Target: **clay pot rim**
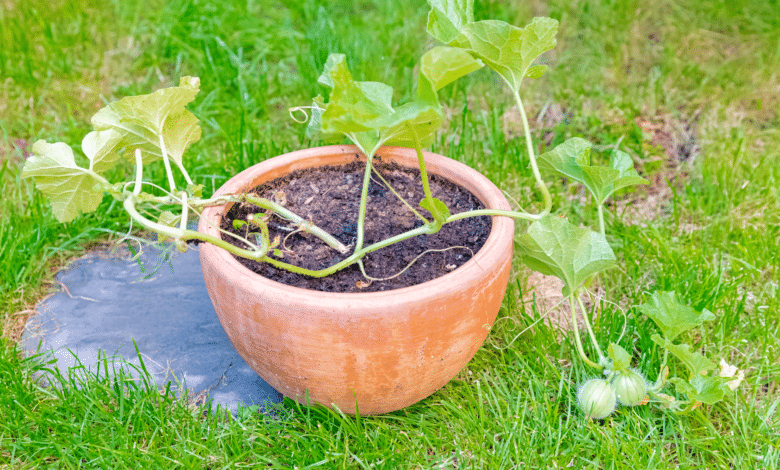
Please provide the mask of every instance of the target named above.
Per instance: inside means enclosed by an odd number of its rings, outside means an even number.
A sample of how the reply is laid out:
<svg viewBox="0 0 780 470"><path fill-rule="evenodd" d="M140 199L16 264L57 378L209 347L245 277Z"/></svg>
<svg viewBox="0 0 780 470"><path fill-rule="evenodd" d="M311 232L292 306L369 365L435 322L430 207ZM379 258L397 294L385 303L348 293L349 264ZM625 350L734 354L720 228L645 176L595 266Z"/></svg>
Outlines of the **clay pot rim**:
<svg viewBox="0 0 780 470"><path fill-rule="evenodd" d="M402 288L376 292L330 292L306 289L289 285L261 276L242 265L227 251L207 243L198 246L202 256L207 253L218 261L219 269L231 270L235 280L251 276L251 282L290 296L316 297L322 299L347 301L359 298L377 300L390 296L421 294L426 296L433 292L444 291L452 289L452 282L465 275L472 276L469 271L478 270L483 271L479 261L488 266L487 258L495 255L508 231L514 237L514 221L508 217L493 216L491 231L485 243L471 259L453 271L426 282ZM239 192L259 175L284 167L292 166L291 170L309 168L317 165L295 165L296 162L318 156L339 154L350 155L360 153L356 146L348 145L331 145L298 150L262 161L246 169L229 179L214 193L213 197ZM435 169L442 167L452 169L455 175L468 175L462 179L472 182L472 187L468 188L487 208L494 209L511 210L509 204L499 189L483 174L463 163L435 153L424 152L428 172L452 180L451 175L443 175ZM203 211L199 225L199 230L214 236L221 235L204 220L214 219L227 210L232 204L210 207ZM379 158L405 154L417 158L415 149L402 147L384 146L376 154ZM463 187L464 182L455 182Z"/></svg>

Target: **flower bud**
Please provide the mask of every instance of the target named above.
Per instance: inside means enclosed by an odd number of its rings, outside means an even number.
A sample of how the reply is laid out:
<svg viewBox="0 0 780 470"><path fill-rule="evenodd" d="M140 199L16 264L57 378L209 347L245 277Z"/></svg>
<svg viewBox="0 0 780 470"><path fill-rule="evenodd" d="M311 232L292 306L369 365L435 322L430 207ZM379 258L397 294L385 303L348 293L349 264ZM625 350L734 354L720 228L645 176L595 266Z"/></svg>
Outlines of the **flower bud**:
<svg viewBox="0 0 780 470"><path fill-rule="evenodd" d="M621 404L628 406L634 406L643 403L646 397L647 391L647 385L645 379L638 371L632 370L627 370L622 372L618 372L612 381L617 397Z"/></svg>
<svg viewBox="0 0 780 470"><path fill-rule="evenodd" d="M603 379L591 379L584 383L580 388L577 395L579 408L586 414L587 418L603 419L613 412L616 406L616 393L613 387Z"/></svg>

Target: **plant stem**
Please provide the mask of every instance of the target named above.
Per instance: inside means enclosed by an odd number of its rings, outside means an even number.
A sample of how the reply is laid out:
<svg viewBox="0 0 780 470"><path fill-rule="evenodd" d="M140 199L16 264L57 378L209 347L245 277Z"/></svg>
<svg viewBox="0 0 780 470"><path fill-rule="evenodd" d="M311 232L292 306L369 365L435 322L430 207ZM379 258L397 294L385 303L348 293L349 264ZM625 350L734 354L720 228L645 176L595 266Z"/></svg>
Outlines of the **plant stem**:
<svg viewBox="0 0 780 470"><path fill-rule="evenodd" d="M372 167L372 163L373 155L376 149L372 149L371 154L364 154L366 157L366 168L364 173L363 184L361 191L361 196L359 206L359 210L357 224L357 230L355 246L355 252L358 252L362 248L364 236L365 217L366 213L368 192Z"/></svg>
<svg viewBox="0 0 780 470"><path fill-rule="evenodd" d="M512 211L496 209L479 209L458 213L452 215L444 221L444 224L471 217L482 216L503 216L534 221L541 219L544 215L540 214L536 215L523 212Z"/></svg>
<svg viewBox="0 0 780 470"><path fill-rule="evenodd" d="M267 262L275 267L299 274L305 275L316 278L322 278L341 270L355 263L366 255L372 252L406 239L421 235L430 234L435 232L431 225L424 225L416 228L361 249L356 251L351 255L340 262L321 270L312 270L285 263L269 257L264 257L259 261Z"/></svg>
<svg viewBox="0 0 780 470"><path fill-rule="evenodd" d="M184 177L186 182L190 185L194 184L185 167L178 162L174 161L182 173Z"/></svg>
<svg viewBox="0 0 780 470"><path fill-rule="evenodd" d="M429 180L426 169L424 157L418 137L415 131L411 126L407 126L409 131L412 135L414 139L415 146L415 150L418 158L418 162L421 174L421 178L425 197L427 199L433 199L432 193L430 189Z"/></svg>
<svg viewBox="0 0 780 470"><path fill-rule="evenodd" d="M135 151L136 165L136 176L135 185L133 191L133 196L137 197L140 195L142 187L142 183L143 163L142 159L141 150L137 148Z"/></svg>
<svg viewBox="0 0 780 470"><path fill-rule="evenodd" d="M147 229L176 240L186 241L195 239L214 244L215 245L241 257L259 261L263 259L268 251L267 247L260 247L253 251L239 248L220 238L192 230L184 230L177 228L167 226L151 221L140 214L135 207L135 199L131 193L125 191L125 198L122 205L131 218Z"/></svg>
<svg viewBox="0 0 780 470"><path fill-rule="evenodd" d="M543 196L544 206L543 214L549 213L552 206L551 196L547 187L542 179L538 167L532 142L532 139L528 122L520 96L518 91L511 86L521 117L524 129L528 153L533 173L537 183Z"/></svg>
<svg viewBox="0 0 780 470"><path fill-rule="evenodd" d="M230 203L250 203L267 210L269 210L299 226L305 231L319 238L325 243L345 255L349 251L347 247L334 237L327 232L280 205L268 199L255 197L250 195L228 195L214 198L204 199L197 198L188 200L188 206L195 208L199 208ZM145 194L141 194L137 199L144 202L151 202L159 204L168 204L173 205L181 203L181 199L174 196L161 197ZM135 188L137 189L141 184L138 183Z"/></svg>
<svg viewBox="0 0 780 470"><path fill-rule="evenodd" d="M576 300L577 300L583 315L584 321L586 325L592 343L596 350L600 360L604 359L604 356L600 348L593 331L585 308L580 296L576 294Z"/></svg>
<svg viewBox="0 0 780 470"><path fill-rule="evenodd" d="M188 215L189 207L187 199L188 195L186 191L182 191L181 194L182 216L181 214L180 229L183 231L187 229Z"/></svg>
<svg viewBox="0 0 780 470"><path fill-rule="evenodd" d="M597 209L599 220L599 226L601 234L605 237L606 237L605 231L605 227L603 211L603 207L602 203L597 205Z"/></svg>
<svg viewBox="0 0 780 470"><path fill-rule="evenodd" d="M172 171L166 149L163 137L162 131L158 132L159 140L162 157L171 191L171 192L176 193L176 186L173 177Z"/></svg>
<svg viewBox="0 0 780 470"><path fill-rule="evenodd" d="M348 248L338 240L327 232L310 222L304 219L293 212L274 202L267 199L246 195L243 199L247 202L251 203L265 209L270 210L282 217L289 220L295 224L300 226L302 230L319 238L329 246L344 254L348 252Z"/></svg>
<svg viewBox="0 0 780 470"><path fill-rule="evenodd" d="M601 365L594 362L589 359L586 355L583 349L580 337L578 325L576 315L576 310L574 304L574 293L570 293L569 298L569 302L571 311L573 328L575 337L575 342L577 350L580 356L584 362L593 367L599 370L603 368ZM583 310L583 317L585 317L585 313ZM586 322L587 325L587 319Z"/></svg>

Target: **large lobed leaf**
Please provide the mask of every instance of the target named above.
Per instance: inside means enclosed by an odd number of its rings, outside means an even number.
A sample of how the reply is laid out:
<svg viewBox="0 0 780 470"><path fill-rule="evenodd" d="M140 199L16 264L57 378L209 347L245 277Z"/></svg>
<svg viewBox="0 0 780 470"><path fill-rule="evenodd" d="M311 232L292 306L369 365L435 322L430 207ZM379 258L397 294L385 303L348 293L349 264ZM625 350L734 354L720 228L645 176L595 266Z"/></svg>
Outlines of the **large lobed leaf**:
<svg viewBox="0 0 780 470"><path fill-rule="evenodd" d="M539 169L559 173L586 186L593 195L597 203L601 204L613 193L622 188L639 184L648 184L647 180L639 176L633 167L633 163L629 155L624 152L617 150L612 153L609 167L591 165L591 152L592 144L584 139L575 137L568 140L538 158Z"/></svg>
<svg viewBox="0 0 780 470"><path fill-rule="evenodd" d="M55 217L62 223L71 221L82 212L93 212L101 202L105 188L101 184L101 178L91 169L79 167L76 163L72 149L66 144L61 142L52 144L39 140L33 144L32 155L25 163L21 176L25 178L30 177L34 178L37 188L49 197ZM93 152L90 166L101 166L109 160ZM100 136L92 134L86 146L92 153L94 146L91 141L103 140L105 135ZM106 140L111 140L112 136L108 136Z"/></svg>
<svg viewBox="0 0 780 470"><path fill-rule="evenodd" d="M417 141L424 147L431 144L443 119L439 102L420 99L395 108L392 107L392 88L382 83L374 82L355 82L346 64L346 57L342 54L331 54L326 63L325 69L318 81L322 84L333 88L328 104L320 96L314 99L314 109L307 131L309 135L324 138L346 135L367 152L383 144L414 146ZM428 95L435 97L435 90L430 89ZM438 77L440 82L449 78Z"/></svg>
<svg viewBox="0 0 780 470"><path fill-rule="evenodd" d="M82 168L76 164L73 150L65 143L50 144L41 140L33 145L33 155L26 163L21 176L34 178L37 186L51 201L55 217L62 222L70 221L80 213L94 211L102 200L103 192L111 189L109 183L100 175L114 166L119 158L119 150L141 148L144 161L149 162L161 156L163 145L173 161L182 166L183 153L190 144L200 139L201 133L197 118L184 107L192 101L199 90L199 78L183 77L179 86L163 89L147 95L128 97L108 105L93 116L92 121L95 130L87 134L82 141L82 150L90 163L88 168Z"/></svg>
<svg viewBox="0 0 780 470"><path fill-rule="evenodd" d="M384 84L373 82L354 82L346 63L346 58L344 54L330 54L327 60L324 71L318 81L323 84L332 88L330 99L321 116L321 129L326 134L347 134L373 130L367 123L391 112L392 88Z"/></svg>
<svg viewBox="0 0 780 470"><path fill-rule="evenodd" d="M616 259L613 252L604 236L585 228L578 228L564 219L550 215L531 224L527 232L517 239L519 250L523 260L530 268L547 275L553 275L564 281L563 295L568 296L570 292L578 288L583 281L591 275L614 265Z"/></svg>
<svg viewBox="0 0 780 470"><path fill-rule="evenodd" d="M545 70L539 66L532 69L531 64L543 53L555 47L558 21L550 18L536 17L524 28L519 28L502 21L488 20L463 24L458 35L449 41L448 45L465 49L500 74L514 91L518 91L524 77L538 78Z"/></svg>

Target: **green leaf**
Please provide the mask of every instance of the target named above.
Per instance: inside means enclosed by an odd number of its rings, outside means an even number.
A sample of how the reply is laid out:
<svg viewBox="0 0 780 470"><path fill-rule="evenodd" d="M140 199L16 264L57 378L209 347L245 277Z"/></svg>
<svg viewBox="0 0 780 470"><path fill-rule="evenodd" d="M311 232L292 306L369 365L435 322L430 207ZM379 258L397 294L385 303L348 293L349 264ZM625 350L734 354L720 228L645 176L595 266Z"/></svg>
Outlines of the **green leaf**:
<svg viewBox="0 0 780 470"><path fill-rule="evenodd" d="M72 149L65 143L58 143L50 144L42 140L33 143L32 155L25 163L21 176L24 178L33 177L37 188L49 197L55 217L62 223L71 221L82 212L86 213L93 212L101 202L106 185L105 180L92 170L79 167L76 163Z"/></svg>
<svg viewBox="0 0 780 470"><path fill-rule="evenodd" d="M639 310L653 320L667 340L672 341L681 334L696 327L700 326L706 321L711 321L715 319L715 315L705 309L700 314L690 307L683 304L677 300L676 292L657 292L653 293L649 301L643 304L638 306Z"/></svg>
<svg viewBox="0 0 780 470"><path fill-rule="evenodd" d="M122 136L121 146L131 149L141 148L144 164L161 158L163 144L171 159L181 166L183 154L191 143L198 141L201 136L201 130L198 124L198 119L184 107L193 100L199 91L199 80L195 77L183 77L178 87L165 88L150 94L127 97L110 104L99 111L92 118L93 127L98 131L114 130ZM163 143L159 142L162 134ZM135 159L131 154L128 158Z"/></svg>
<svg viewBox="0 0 780 470"><path fill-rule="evenodd" d="M320 77L319 82L333 88L330 99L320 116L320 131L325 135L337 135L342 134L348 136L366 152L374 148L380 141L379 133L369 123L380 119L393 112L390 102L392 95L392 90L389 86L372 82L354 82L346 63L346 57L342 54L330 54L325 66L325 70ZM356 139L354 134L370 132Z"/></svg>
<svg viewBox="0 0 780 470"><path fill-rule="evenodd" d="M536 65L538 66L533 66L528 69L524 77L535 79L542 77L548 67L545 65Z"/></svg>
<svg viewBox="0 0 780 470"><path fill-rule="evenodd" d="M463 49L458 48L437 46L426 52L421 58L418 82L418 95L422 100L438 103L436 92L445 86L470 73L480 68L484 65Z"/></svg>
<svg viewBox="0 0 780 470"><path fill-rule="evenodd" d="M587 177L587 185L596 196L598 201L602 203L613 193L618 190L623 188L640 184L650 184L647 180L639 176L633 167L633 163L629 155L623 151L616 150L611 155L609 168L601 166L583 166L582 170Z"/></svg>
<svg viewBox="0 0 780 470"><path fill-rule="evenodd" d="M590 160L588 151L592 148L592 144L586 140L578 137L574 137L569 139L547 152L538 157L538 165L541 170L552 172L558 172L568 177L582 182L583 177L581 169L582 164L590 165Z"/></svg>
<svg viewBox="0 0 780 470"><path fill-rule="evenodd" d="M598 204L602 204L615 191L622 188L639 184L648 184L647 180L639 176L633 167L633 163L629 155L624 152L617 150L612 153L609 166L591 166L591 156L592 144L584 139L574 137L568 140L538 158L538 164L541 170L554 171L585 185L593 195Z"/></svg>
<svg viewBox="0 0 780 470"><path fill-rule="evenodd" d="M393 113L371 122L370 125L377 130L383 144L410 147L415 147L415 135L421 146L426 147L433 143L436 133L443 121L443 117L440 107L427 102L418 100L413 102L407 103L395 109Z"/></svg>
<svg viewBox="0 0 780 470"><path fill-rule="evenodd" d="M612 359L613 363L613 370L623 371L627 370L630 366L631 362L631 355L623 348L617 344L611 342L608 348L608 356Z"/></svg>
<svg viewBox="0 0 780 470"><path fill-rule="evenodd" d="M393 88L379 82L355 82L347 68L345 56L341 54L331 54L319 82L333 88L329 103L323 103L320 97L314 99L314 105L324 111L314 110L307 132L311 135L329 137L339 135L346 135L365 152L369 152L380 145L391 144L411 147L415 145L415 135L422 146L426 146L433 142L436 132L443 120L441 109L437 101L417 100L395 108L392 107Z"/></svg>
<svg viewBox="0 0 780 470"><path fill-rule="evenodd" d="M687 344L678 345L673 343L669 340L658 335L654 334L651 339L658 344L666 349L681 361L683 362L690 372L692 377L706 373L707 371L715 369L716 364L697 351L691 351L691 346Z"/></svg>
<svg viewBox="0 0 780 470"><path fill-rule="evenodd" d="M570 292L578 288L583 281L591 275L614 265L616 259L613 252L604 236L585 228L577 228L564 219L550 215L531 224L527 232L518 238L519 251L523 260L530 268L547 275L553 275L564 281L563 295L568 296Z"/></svg>
<svg viewBox="0 0 780 470"><path fill-rule="evenodd" d="M669 381L675 384L676 389L681 393L687 395L689 399L710 405L722 400L729 390L722 379L718 377L695 375L689 381L679 378L673 378Z"/></svg>
<svg viewBox="0 0 780 470"><path fill-rule="evenodd" d="M445 203L440 200L436 198L427 199L427 198L422 200L419 204L421 207L431 213L435 221L442 223L448 218L450 217L450 212L448 208Z"/></svg>
<svg viewBox="0 0 780 470"><path fill-rule="evenodd" d="M460 34L448 42L448 45L465 49L478 58L504 78L513 91L518 91L522 82L534 60L543 53L555 47L558 23L555 19L538 17L533 19L531 23L524 28L519 28L502 21L490 20L468 23L462 26Z"/></svg>
<svg viewBox="0 0 780 470"><path fill-rule="evenodd" d="M694 390L694 394L688 394L689 398L711 405L723 399L728 389L724 381L718 377L695 375L688 382Z"/></svg>
<svg viewBox="0 0 780 470"><path fill-rule="evenodd" d="M458 35L463 26L470 22L473 22L473 0L427 0L431 7L428 17L427 29L428 33L443 42L448 43Z"/></svg>

